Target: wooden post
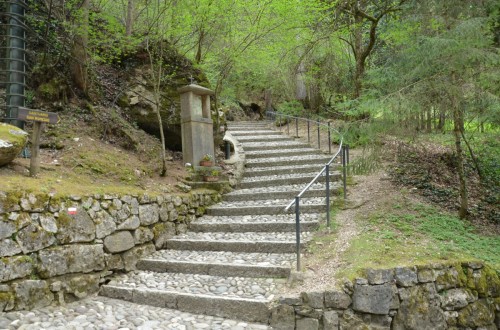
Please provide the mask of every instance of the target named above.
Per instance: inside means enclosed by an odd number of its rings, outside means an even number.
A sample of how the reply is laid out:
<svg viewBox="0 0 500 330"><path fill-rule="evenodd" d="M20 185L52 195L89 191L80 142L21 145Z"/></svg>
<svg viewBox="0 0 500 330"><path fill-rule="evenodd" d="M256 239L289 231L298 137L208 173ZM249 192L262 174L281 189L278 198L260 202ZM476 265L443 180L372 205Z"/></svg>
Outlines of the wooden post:
<svg viewBox="0 0 500 330"><path fill-rule="evenodd" d="M40 139L42 128L42 123L40 122L34 122L32 137L31 155L30 164L30 176L32 177L36 177L39 171L40 165L39 153L40 149Z"/></svg>

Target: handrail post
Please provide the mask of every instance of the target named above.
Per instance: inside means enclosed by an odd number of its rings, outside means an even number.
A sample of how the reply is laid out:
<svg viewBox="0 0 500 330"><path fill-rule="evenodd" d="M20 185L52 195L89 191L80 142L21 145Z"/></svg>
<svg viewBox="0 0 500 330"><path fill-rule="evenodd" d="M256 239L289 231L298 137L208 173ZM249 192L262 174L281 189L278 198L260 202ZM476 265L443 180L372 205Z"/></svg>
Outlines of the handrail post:
<svg viewBox="0 0 500 330"><path fill-rule="evenodd" d="M317 121L317 128L318 144L318 149L320 149L320 121Z"/></svg>
<svg viewBox="0 0 500 330"><path fill-rule="evenodd" d="M307 125L308 139L308 143L310 143L310 122L311 121L307 120Z"/></svg>
<svg viewBox="0 0 500 330"><path fill-rule="evenodd" d="M298 138L299 137L298 130L298 117L295 118L296 130L296 137Z"/></svg>
<svg viewBox="0 0 500 330"><path fill-rule="evenodd" d="M328 140L329 150L329 154L331 154L332 153L331 148L331 137L330 124L332 123L328 122Z"/></svg>
<svg viewBox="0 0 500 330"><path fill-rule="evenodd" d="M296 244L297 264L297 271L300 271L301 267L301 259L300 255L301 251L300 246L300 232L301 234L300 225L300 204L299 206L300 201L300 197L296 196L298 197L295 197L295 205L296 225Z"/></svg>
<svg viewBox="0 0 500 330"><path fill-rule="evenodd" d="M343 175L343 187L344 193L343 191L344 196L344 200L346 199L347 189L347 168L346 153L346 149L345 145L343 146L342 147L342 157Z"/></svg>
<svg viewBox="0 0 500 330"><path fill-rule="evenodd" d="M327 224L327 228L330 228L330 175L329 171L330 169L330 165L326 164L325 166L326 182L326 208Z"/></svg>
<svg viewBox="0 0 500 330"><path fill-rule="evenodd" d="M347 158L346 163L349 164L350 162L349 158L350 154L349 156L350 152L350 148L348 144L346 144L346 160Z"/></svg>

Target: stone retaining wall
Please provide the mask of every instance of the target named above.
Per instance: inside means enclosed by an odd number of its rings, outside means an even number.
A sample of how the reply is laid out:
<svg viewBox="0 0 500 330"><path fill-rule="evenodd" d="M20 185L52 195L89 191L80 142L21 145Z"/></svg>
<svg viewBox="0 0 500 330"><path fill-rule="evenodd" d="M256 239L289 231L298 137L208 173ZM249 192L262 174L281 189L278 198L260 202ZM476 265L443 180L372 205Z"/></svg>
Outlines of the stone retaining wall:
<svg viewBox="0 0 500 330"><path fill-rule="evenodd" d="M136 262L142 257L163 247L167 239L177 234L186 232L192 220L204 213L206 207L220 200L220 193L194 192L180 195L138 196L96 195L89 197L74 196L64 199L29 193L14 193L6 194L0 192L0 311L27 309L49 305L54 301L64 302L82 298L98 291L100 284L106 282L106 277L117 271L129 271L135 269Z"/></svg>
<svg viewBox="0 0 500 330"><path fill-rule="evenodd" d="M388 330L411 330L470 329L493 330L500 328L500 280L497 272L480 262L466 262L462 263L409 267L381 270L368 269L364 278L355 279L354 283L346 282L341 291L305 292L298 297L284 297L280 299L280 304L273 309L270 322L274 330L363 329Z"/></svg>

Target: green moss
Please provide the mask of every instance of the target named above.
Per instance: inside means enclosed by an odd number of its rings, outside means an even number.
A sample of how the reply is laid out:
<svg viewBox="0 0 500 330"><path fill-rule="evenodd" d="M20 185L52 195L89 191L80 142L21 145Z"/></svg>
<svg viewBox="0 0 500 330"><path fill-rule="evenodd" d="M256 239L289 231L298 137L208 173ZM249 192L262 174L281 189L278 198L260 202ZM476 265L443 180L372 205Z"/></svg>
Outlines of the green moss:
<svg viewBox="0 0 500 330"><path fill-rule="evenodd" d="M69 227L70 224L73 220L70 216L63 212L62 212L58 214L60 215L59 216L56 220L58 228L64 228Z"/></svg>
<svg viewBox="0 0 500 330"><path fill-rule="evenodd" d="M164 223L158 223L153 227L153 231L154 239L157 240L164 231L165 233L166 227Z"/></svg>
<svg viewBox="0 0 500 330"><path fill-rule="evenodd" d="M457 320L459 326L475 328L480 327L492 325L495 317L494 308L493 304L489 304L486 300L478 300L459 311L459 314Z"/></svg>
<svg viewBox="0 0 500 330"><path fill-rule="evenodd" d="M7 140L14 144L16 146L23 146L27 143L28 135L26 134L12 134L11 131L21 132L25 132L19 128L16 128L18 127L3 123L0 123L0 140Z"/></svg>
<svg viewBox="0 0 500 330"><path fill-rule="evenodd" d="M9 292L0 292L0 306L8 305L9 304L13 303L14 299L14 297L13 293ZM1 313L3 311L1 310L0 310Z"/></svg>

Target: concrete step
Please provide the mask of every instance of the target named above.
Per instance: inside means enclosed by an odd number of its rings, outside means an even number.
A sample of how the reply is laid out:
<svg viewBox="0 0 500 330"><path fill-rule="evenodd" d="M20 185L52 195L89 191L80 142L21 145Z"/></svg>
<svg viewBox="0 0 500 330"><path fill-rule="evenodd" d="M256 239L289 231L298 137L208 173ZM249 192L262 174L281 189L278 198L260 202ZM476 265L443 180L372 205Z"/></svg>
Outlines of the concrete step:
<svg viewBox="0 0 500 330"><path fill-rule="evenodd" d="M269 215L292 213L294 212L294 207L291 207L287 212L283 209L292 201L288 199L281 199L279 200L271 200L263 201L259 200L255 201L231 202L223 202L212 206L207 209L207 214L214 216L227 216L250 215L260 215L271 214ZM301 213L320 213L325 211L325 199L317 197L315 198L307 198L301 199L300 209Z"/></svg>
<svg viewBox="0 0 500 330"><path fill-rule="evenodd" d="M253 188L260 187L270 187L283 185L300 184L306 184L310 182L315 176L318 173L316 172L305 173L287 174L267 176L253 177L244 178L238 185L238 188L243 189ZM340 180L342 174L338 171L334 171L330 173L330 180L335 181ZM322 175L317 181L322 183L326 181L326 176Z"/></svg>
<svg viewBox="0 0 500 330"><path fill-rule="evenodd" d="M239 137L246 136L260 136L277 135L281 135L282 133L269 129L261 129L247 130L239 129L235 130L235 129L228 130L234 137L238 139Z"/></svg>
<svg viewBox="0 0 500 330"><path fill-rule="evenodd" d="M287 141L273 142L265 142L267 143L259 142L249 142L244 144L244 152L254 151L275 150L279 150L285 148L289 149L290 148L312 148L309 144L296 141L292 140Z"/></svg>
<svg viewBox="0 0 500 330"><path fill-rule="evenodd" d="M228 202L265 200L276 199L286 199L291 200L306 186L302 183L299 184L274 186L270 187L259 187L244 189L239 189L227 194L223 195L223 200ZM326 197L326 185L323 183L317 182L302 196L306 198L317 197ZM337 195L341 187L340 182L330 182L330 191L332 200Z"/></svg>
<svg viewBox="0 0 500 330"><path fill-rule="evenodd" d="M116 277L108 284L101 287L100 295L106 297L125 300L140 304L166 308L174 308L181 311L186 312L238 319L246 321L266 323L269 317L269 304L275 298L275 294L284 286L284 279L233 277L226 277L206 275L173 273L161 273L145 271L138 271Z"/></svg>
<svg viewBox="0 0 500 330"><path fill-rule="evenodd" d="M283 157L296 156L300 156L317 155L320 153L316 149L310 148L283 148L276 150L268 150L264 151L260 150L250 151L245 151L246 159L248 160L252 159L267 158Z"/></svg>
<svg viewBox="0 0 500 330"><path fill-rule="evenodd" d="M276 132L268 135L254 136L243 136L237 137L237 141L242 144L244 150L245 144L246 143L262 142L263 143L267 142L284 141L293 141L291 138L284 135L282 135Z"/></svg>
<svg viewBox="0 0 500 330"><path fill-rule="evenodd" d="M244 176L246 178L272 175L283 174L309 173L316 173L320 171L325 164L315 164L293 165L289 164L289 165L278 166L274 167L250 168L245 171ZM330 166L331 171L335 170L339 170L342 166L335 164Z"/></svg>
<svg viewBox="0 0 500 330"><path fill-rule="evenodd" d="M281 278L285 278L289 276L291 267L295 267L296 255L292 253L286 254L260 253L244 253L221 251L200 251L178 250L159 250L152 255L140 260L137 264L137 269L158 272L201 274L219 276L263 277Z"/></svg>
<svg viewBox="0 0 500 330"><path fill-rule="evenodd" d="M167 249L198 251L223 251L234 252L257 253L294 253L296 248L296 241L295 232L275 232L269 233L256 232L234 233L198 233L190 232L185 234L179 235L167 240L166 245ZM308 232L302 232L301 235L302 240L300 245L304 245L310 240L311 234Z"/></svg>
<svg viewBox="0 0 500 330"><path fill-rule="evenodd" d="M258 159L247 159L245 163L245 168L268 167L287 166L300 165L311 164L315 164L319 167L318 172L322 165L328 163L331 159L331 155L308 155L306 156L298 156L278 157Z"/></svg>

